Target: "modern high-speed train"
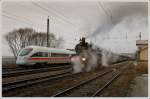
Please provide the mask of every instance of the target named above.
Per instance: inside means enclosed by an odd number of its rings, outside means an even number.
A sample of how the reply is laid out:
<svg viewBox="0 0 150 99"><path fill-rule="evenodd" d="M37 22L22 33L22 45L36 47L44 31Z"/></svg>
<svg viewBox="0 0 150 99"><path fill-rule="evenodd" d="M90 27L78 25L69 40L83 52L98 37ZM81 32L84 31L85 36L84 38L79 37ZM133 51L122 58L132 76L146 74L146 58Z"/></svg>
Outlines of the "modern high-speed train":
<svg viewBox="0 0 150 99"><path fill-rule="evenodd" d="M36 65L51 64L69 63L71 63L71 57L76 54L76 52L64 49L52 48L37 46L28 46L24 48L19 52L19 53L17 57L16 64L19 65Z"/></svg>

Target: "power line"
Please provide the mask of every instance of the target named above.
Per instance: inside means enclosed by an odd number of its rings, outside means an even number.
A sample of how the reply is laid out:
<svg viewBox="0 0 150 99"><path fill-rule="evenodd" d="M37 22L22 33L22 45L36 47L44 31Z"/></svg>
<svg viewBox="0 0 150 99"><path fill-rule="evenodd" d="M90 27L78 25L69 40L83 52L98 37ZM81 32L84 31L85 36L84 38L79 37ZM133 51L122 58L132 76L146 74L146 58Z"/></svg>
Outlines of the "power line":
<svg viewBox="0 0 150 99"><path fill-rule="evenodd" d="M17 21L20 21L26 24L31 25L30 23L20 20L18 20L18 19L5 14L2 14L2 16L4 16L8 18L9 19Z"/></svg>
<svg viewBox="0 0 150 99"><path fill-rule="evenodd" d="M112 16L108 14L110 13L108 12L107 11L103 6L101 2L98 2L99 6L102 8L105 13L110 19L112 22Z"/></svg>
<svg viewBox="0 0 150 99"><path fill-rule="evenodd" d="M111 19L112 21L112 12L110 8L106 7L106 4L105 7L107 9L106 12L107 10L110 14ZM103 4L104 6L104 3L100 3Z"/></svg>
<svg viewBox="0 0 150 99"><path fill-rule="evenodd" d="M18 17L20 20L21 22L22 20L22 22L27 24L30 25L31 25L37 28L37 26L33 24L34 23L27 18L23 17L13 14L9 13L5 11L3 11L3 16L8 17L6 18L12 19L18 21ZM26 19L24 21L21 19Z"/></svg>
<svg viewBox="0 0 150 99"><path fill-rule="evenodd" d="M33 22L27 18L25 17L20 16L10 13L9 13L5 11L3 11L3 13L16 17L21 18L19 19L24 19L29 22L33 24Z"/></svg>
<svg viewBox="0 0 150 99"><path fill-rule="evenodd" d="M37 3L32 1L32 4L40 8L46 12L48 13L52 13L53 12L51 12L45 7L44 7ZM72 23L65 19L53 13L54 14L53 15L57 17L65 22L66 22L74 26Z"/></svg>
<svg viewBox="0 0 150 99"><path fill-rule="evenodd" d="M62 16L67 19L69 18L67 17L61 13L59 12L55 9L51 7L46 5L45 3L44 6L45 4L49 9L50 7L50 10L60 15L61 16Z"/></svg>
<svg viewBox="0 0 150 99"><path fill-rule="evenodd" d="M112 16L112 11L109 8L106 7L106 5L104 9L104 6L103 6L102 2L98 2L99 7L101 7L106 15L106 16L108 16L110 20L110 24L113 26L114 25L112 19L114 17ZM119 32L118 30L117 31ZM105 9L106 8L106 9Z"/></svg>
<svg viewBox="0 0 150 99"><path fill-rule="evenodd" d="M21 7L25 7L29 9L32 9L31 7L29 8L29 6L25 6L25 5L18 2L16 2L18 6L19 4ZM43 13L44 14L47 16L47 14ZM39 9L38 12L39 14ZM37 10L37 9L36 8L36 10ZM42 10L42 12L43 12L43 11Z"/></svg>
<svg viewBox="0 0 150 99"><path fill-rule="evenodd" d="M11 20L17 21L22 23L27 24L31 26L33 26L33 28L37 28L35 30L39 28L30 23L19 19L18 21L18 18L13 17L5 14L4 13L1 15Z"/></svg>
<svg viewBox="0 0 150 99"><path fill-rule="evenodd" d="M31 7L27 5L27 6L18 2L16 2L18 6L19 5L21 7L29 9L33 9ZM37 28L37 29L41 29L42 31L42 27L45 27L46 25L47 24L44 25L40 24L36 24ZM33 18L29 16L30 20L31 19ZM44 14L47 16L47 14L43 13ZM39 9L38 12L39 14ZM36 8L36 10L37 10L37 9ZM42 10L42 12L43 12L43 11ZM32 20L32 22L33 22L33 21Z"/></svg>

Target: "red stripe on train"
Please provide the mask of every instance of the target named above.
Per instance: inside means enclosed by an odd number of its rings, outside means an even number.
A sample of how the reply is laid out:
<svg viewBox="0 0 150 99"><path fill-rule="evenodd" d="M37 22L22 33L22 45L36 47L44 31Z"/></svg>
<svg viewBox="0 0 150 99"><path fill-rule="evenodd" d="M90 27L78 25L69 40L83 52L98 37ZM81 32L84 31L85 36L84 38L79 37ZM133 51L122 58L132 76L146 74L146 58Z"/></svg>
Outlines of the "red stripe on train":
<svg viewBox="0 0 150 99"><path fill-rule="evenodd" d="M60 60L69 59L71 58L65 57L66 58L62 57L58 57L56 58L29 58L29 60Z"/></svg>

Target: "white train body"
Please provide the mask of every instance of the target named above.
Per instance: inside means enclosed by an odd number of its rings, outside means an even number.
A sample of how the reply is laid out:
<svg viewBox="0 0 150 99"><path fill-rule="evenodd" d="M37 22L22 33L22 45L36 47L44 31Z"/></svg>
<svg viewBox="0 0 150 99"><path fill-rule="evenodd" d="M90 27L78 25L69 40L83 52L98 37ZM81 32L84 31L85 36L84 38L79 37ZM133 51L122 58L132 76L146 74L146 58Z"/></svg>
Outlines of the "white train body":
<svg viewBox="0 0 150 99"><path fill-rule="evenodd" d="M23 48L19 53L17 57L16 64L19 65L29 65L44 64L53 64L66 63L70 63L71 61L71 59L70 59L72 55L77 54L73 51L63 49L51 48L50 48L38 46L29 46L24 48Z"/></svg>

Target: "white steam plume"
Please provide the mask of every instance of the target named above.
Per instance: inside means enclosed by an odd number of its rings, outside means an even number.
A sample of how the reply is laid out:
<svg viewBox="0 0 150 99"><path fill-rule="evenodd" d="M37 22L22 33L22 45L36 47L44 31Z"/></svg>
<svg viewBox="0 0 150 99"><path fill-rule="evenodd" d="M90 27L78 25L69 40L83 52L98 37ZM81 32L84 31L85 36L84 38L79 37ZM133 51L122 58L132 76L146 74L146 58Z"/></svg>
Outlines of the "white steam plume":
<svg viewBox="0 0 150 99"><path fill-rule="evenodd" d="M98 57L96 53L90 50L86 51L85 50L82 54L82 55L72 58L71 60L73 64L73 71L74 73L78 73L83 71L87 71L87 72L97 67L98 66L97 62L98 64ZM84 64L83 64L81 60L81 57L83 56L88 60L85 66Z"/></svg>
<svg viewBox="0 0 150 99"><path fill-rule="evenodd" d="M112 14L111 16L105 15L102 16L98 18L98 17L95 19L93 19L94 21L95 22L96 19L97 21L97 23L95 23L94 22L93 28L91 24L91 29L89 29L89 26L88 26L83 27L87 30L84 31L89 30L93 30L86 33L89 33L87 34L87 38L91 38L97 36L99 34L110 33L116 25L121 23L126 17L131 16L133 16L137 21L140 20L136 18L138 14L139 15L140 15L147 19L148 13L148 3L146 2L109 2L104 4L108 6L111 8L111 14ZM131 28L136 26L132 25ZM110 18L110 17L112 17L111 21ZM132 20L129 21L132 23ZM140 28L141 28L140 24L139 27ZM106 9L105 6L104 8Z"/></svg>

